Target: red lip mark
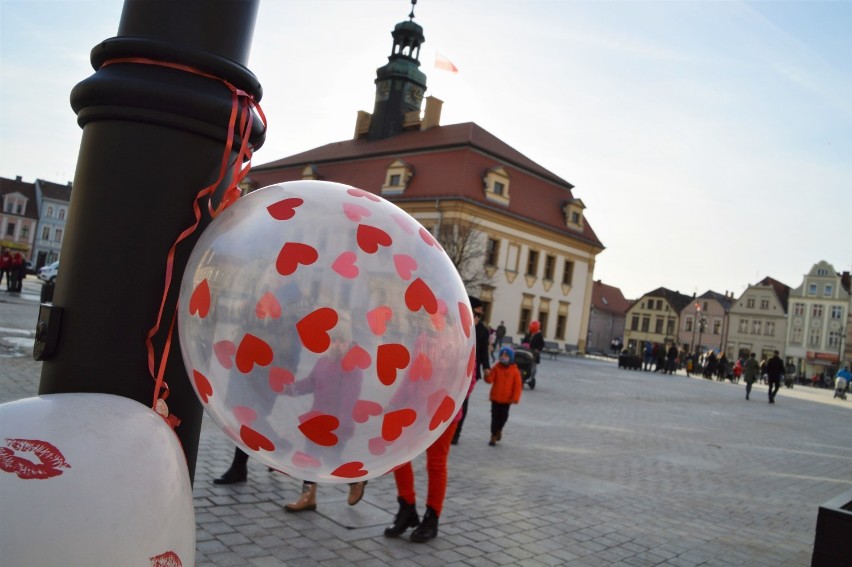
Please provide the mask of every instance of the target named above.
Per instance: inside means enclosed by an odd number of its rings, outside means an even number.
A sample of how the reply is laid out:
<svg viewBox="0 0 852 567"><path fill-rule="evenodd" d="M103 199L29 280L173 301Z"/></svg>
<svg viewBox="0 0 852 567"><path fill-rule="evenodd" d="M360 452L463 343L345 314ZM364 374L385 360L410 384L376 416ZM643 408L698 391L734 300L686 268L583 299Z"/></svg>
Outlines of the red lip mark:
<svg viewBox="0 0 852 567"><path fill-rule="evenodd" d="M287 242L282 247L279 253L276 263L276 269L282 275L287 276L292 274L298 269L299 265L310 265L316 262L318 258L318 253L316 249L309 245L296 242Z"/></svg>
<svg viewBox="0 0 852 567"><path fill-rule="evenodd" d="M342 464L336 469L330 473L333 476L344 478L359 478L369 473L363 468L364 463L356 461Z"/></svg>
<svg viewBox="0 0 852 567"><path fill-rule="evenodd" d="M382 438L387 441L394 441L401 436L404 428L413 424L417 416L416 412L412 409L407 408L387 413L384 417L382 428Z"/></svg>
<svg viewBox="0 0 852 567"><path fill-rule="evenodd" d="M390 307L386 306L380 306L367 313L366 317L367 317L368 324L373 334L380 336L385 334L387 322L391 320L393 313Z"/></svg>
<svg viewBox="0 0 852 567"><path fill-rule="evenodd" d="M193 369L193 376L197 392L205 404L208 403L209 398L213 393L213 389L208 379L201 373Z"/></svg>
<svg viewBox="0 0 852 567"><path fill-rule="evenodd" d="M172 551L167 551L165 553L155 556L149 558L152 567L182 567L182 563L178 555Z"/></svg>
<svg viewBox="0 0 852 567"><path fill-rule="evenodd" d="M220 365L226 369L231 369L233 366L232 358L236 353L237 349L235 344L231 341L227 340L223 340L213 344L213 351Z"/></svg>
<svg viewBox="0 0 852 567"><path fill-rule="evenodd" d="M270 292L266 292L257 303L255 309L256 316L261 320L266 318L277 319L281 317L282 309L280 304L275 296Z"/></svg>
<svg viewBox="0 0 852 567"><path fill-rule="evenodd" d="M354 197L362 197L374 202L380 202L380 198L373 194L358 188L351 188L347 190L347 193Z"/></svg>
<svg viewBox="0 0 852 567"><path fill-rule="evenodd" d="M392 343L380 345L377 350L376 363L376 367L377 375L382 384L389 386L393 384L396 379L397 371L407 367L410 361L410 354L404 345Z"/></svg>
<svg viewBox="0 0 852 567"><path fill-rule="evenodd" d="M205 318L209 312L211 299L209 285L206 278L200 282L191 295L189 303L189 309L190 315L196 314L201 318Z"/></svg>
<svg viewBox="0 0 852 567"><path fill-rule="evenodd" d="M273 352L270 346L263 340L251 334L246 334L241 341L236 354L236 362L237 368L240 372L245 373L251 372L255 364L262 366L266 366L272 363L273 357Z"/></svg>
<svg viewBox="0 0 852 567"><path fill-rule="evenodd" d="M295 209L303 204L303 200L300 198L288 198L268 206L267 209L270 215L277 220L288 220L294 216L296 212Z"/></svg>
<svg viewBox="0 0 852 567"><path fill-rule="evenodd" d="M324 307L316 310L303 317L296 325L297 331L303 345L312 352L317 353L323 353L328 349L331 343L330 337L328 333L338 322L338 313L333 309L328 307Z"/></svg>
<svg viewBox="0 0 852 567"><path fill-rule="evenodd" d="M392 239L386 232L376 227L364 224L360 224L357 229L356 238L359 247L365 252L369 254L373 254L382 246L389 247L392 243Z"/></svg>
<svg viewBox="0 0 852 567"><path fill-rule="evenodd" d="M372 361L370 354L356 343L344 356L341 362L341 368L346 372L350 372L357 367L363 370L367 369L370 365Z"/></svg>
<svg viewBox="0 0 852 567"><path fill-rule="evenodd" d="M27 480L34 479L38 480L51 478L60 475L64 472L61 468L71 468L58 448L48 442L39 440L15 439L6 438L6 447L0 447L0 470L17 475L20 479ZM31 453L41 461L37 464L23 457L16 455L16 451L24 453Z"/></svg>
<svg viewBox="0 0 852 567"><path fill-rule="evenodd" d="M340 426L339 420L334 416L325 414L321 414L310 418L301 423L298 427L301 432L310 440L315 443L322 446L335 446L338 442L338 437L332 432Z"/></svg>
<svg viewBox="0 0 852 567"><path fill-rule="evenodd" d="M408 309L413 312L417 312L422 307L430 316L438 312L438 302L433 292L425 282L421 279L417 277L408 287L405 292L405 302Z"/></svg>

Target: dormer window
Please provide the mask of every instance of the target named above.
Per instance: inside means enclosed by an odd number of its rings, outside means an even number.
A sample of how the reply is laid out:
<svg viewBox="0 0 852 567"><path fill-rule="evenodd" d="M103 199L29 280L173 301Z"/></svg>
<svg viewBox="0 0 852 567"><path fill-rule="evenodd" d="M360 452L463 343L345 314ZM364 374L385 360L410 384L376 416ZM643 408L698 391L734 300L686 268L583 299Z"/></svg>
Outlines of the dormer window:
<svg viewBox="0 0 852 567"><path fill-rule="evenodd" d="M584 227L584 223L583 210L586 208L581 199L572 199L563 207L563 211L567 227L575 230L582 231Z"/></svg>
<svg viewBox="0 0 852 567"><path fill-rule="evenodd" d="M317 165L311 164L304 167L301 173L301 178L304 180L317 180L321 178L320 174L319 176Z"/></svg>
<svg viewBox="0 0 852 567"><path fill-rule="evenodd" d="M414 174L412 166L401 160L396 160L387 167L385 181L381 189L382 195L398 195L403 193Z"/></svg>
<svg viewBox="0 0 852 567"><path fill-rule="evenodd" d="M508 206L510 198L509 191L509 186L510 182L508 174L503 167L495 167L487 171L483 179L485 196L487 200Z"/></svg>

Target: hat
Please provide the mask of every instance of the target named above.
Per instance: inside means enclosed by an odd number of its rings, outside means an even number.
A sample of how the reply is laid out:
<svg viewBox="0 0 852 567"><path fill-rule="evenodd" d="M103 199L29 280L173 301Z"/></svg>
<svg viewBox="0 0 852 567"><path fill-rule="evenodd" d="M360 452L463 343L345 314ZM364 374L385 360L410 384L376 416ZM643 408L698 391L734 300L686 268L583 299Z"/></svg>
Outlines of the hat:
<svg viewBox="0 0 852 567"><path fill-rule="evenodd" d="M504 353L508 355L510 363L514 363L515 361L515 354L513 349L509 347L502 347L499 354L501 357Z"/></svg>
<svg viewBox="0 0 852 567"><path fill-rule="evenodd" d="M540 322L536 320L530 322L529 326L529 330L531 333L535 333L539 332L541 325L540 327Z"/></svg>

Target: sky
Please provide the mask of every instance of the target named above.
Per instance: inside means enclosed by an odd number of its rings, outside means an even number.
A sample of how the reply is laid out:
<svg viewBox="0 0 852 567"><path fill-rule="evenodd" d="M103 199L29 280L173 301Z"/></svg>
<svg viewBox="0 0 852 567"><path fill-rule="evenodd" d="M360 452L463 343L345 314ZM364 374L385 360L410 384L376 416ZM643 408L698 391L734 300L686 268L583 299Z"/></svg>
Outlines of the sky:
<svg viewBox="0 0 852 567"><path fill-rule="evenodd" d="M474 122L573 185L573 195L584 201L586 218L606 248L596 259L594 278L620 288L629 300L662 286L689 295L710 291L740 293L767 275L795 288L816 261L827 260L840 272L852 267L852 0L761 2L718 1L418 0L414 15L427 37L419 56L430 94L444 101L441 124ZM248 65L265 90L260 104L269 121L266 142L254 155L254 166L353 136L357 110L373 111L375 69L386 63L392 44L391 29L409 15L410 0L261 0ZM121 0L0 0L0 177L65 183L73 180L81 132L68 100L72 87L90 75L89 52L96 44L117 34L122 6ZM433 67L438 52L459 69L453 73Z"/></svg>

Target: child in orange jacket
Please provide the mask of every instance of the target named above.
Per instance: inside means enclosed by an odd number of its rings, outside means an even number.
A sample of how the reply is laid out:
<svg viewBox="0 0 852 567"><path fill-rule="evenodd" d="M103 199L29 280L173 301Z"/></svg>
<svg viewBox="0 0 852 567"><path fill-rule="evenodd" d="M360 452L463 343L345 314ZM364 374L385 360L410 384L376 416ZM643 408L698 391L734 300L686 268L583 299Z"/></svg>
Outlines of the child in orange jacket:
<svg viewBox="0 0 852 567"><path fill-rule="evenodd" d="M495 446L502 436L502 430L508 419L510 406L519 402L523 385L520 372L514 361L514 351L508 347L504 347L500 350L499 363L492 367L490 373L485 375L485 382L492 384L490 399L492 404L491 436L489 446Z"/></svg>

